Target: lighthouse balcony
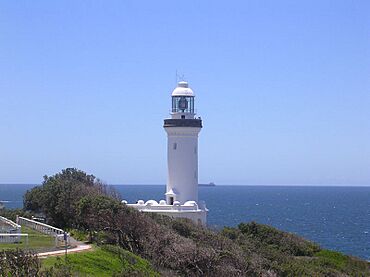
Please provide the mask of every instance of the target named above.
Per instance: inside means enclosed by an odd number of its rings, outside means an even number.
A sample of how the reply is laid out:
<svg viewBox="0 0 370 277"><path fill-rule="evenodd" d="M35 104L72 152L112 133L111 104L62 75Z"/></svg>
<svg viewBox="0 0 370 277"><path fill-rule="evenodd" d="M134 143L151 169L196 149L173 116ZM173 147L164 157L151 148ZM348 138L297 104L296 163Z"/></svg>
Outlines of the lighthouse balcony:
<svg viewBox="0 0 370 277"><path fill-rule="evenodd" d="M164 122L164 127L197 127L202 128L202 120L200 119L165 119Z"/></svg>

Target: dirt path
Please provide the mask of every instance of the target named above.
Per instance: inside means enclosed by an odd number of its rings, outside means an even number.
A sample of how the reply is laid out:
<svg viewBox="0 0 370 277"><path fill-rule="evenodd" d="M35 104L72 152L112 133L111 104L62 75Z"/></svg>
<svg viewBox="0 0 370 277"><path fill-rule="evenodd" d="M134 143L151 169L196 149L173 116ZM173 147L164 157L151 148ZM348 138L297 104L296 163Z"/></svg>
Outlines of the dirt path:
<svg viewBox="0 0 370 277"><path fill-rule="evenodd" d="M77 253L87 251L91 251L93 246L85 244L81 244L74 248L69 249L67 250L67 254L72 253ZM52 256L60 256L65 254L65 250L55 250L57 251L53 251L47 252L39 253L36 255L40 258L44 258Z"/></svg>

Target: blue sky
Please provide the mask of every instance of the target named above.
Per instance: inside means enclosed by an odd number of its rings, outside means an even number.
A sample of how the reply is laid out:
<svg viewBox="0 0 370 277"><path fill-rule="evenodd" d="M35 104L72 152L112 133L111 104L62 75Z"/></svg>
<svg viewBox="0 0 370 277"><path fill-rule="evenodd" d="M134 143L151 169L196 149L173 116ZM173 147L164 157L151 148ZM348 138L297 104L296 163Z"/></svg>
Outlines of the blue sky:
<svg viewBox="0 0 370 277"><path fill-rule="evenodd" d="M370 1L359 1L168 1L8 1L0 2L0 183L39 183L45 174L51 175L66 167L76 167L94 174L108 183L125 184L164 184L166 180L166 137L162 125L170 110L170 93L176 84L176 70L184 76L196 93L196 107L205 124L199 139L199 182L214 182L218 184L370 184Z"/></svg>

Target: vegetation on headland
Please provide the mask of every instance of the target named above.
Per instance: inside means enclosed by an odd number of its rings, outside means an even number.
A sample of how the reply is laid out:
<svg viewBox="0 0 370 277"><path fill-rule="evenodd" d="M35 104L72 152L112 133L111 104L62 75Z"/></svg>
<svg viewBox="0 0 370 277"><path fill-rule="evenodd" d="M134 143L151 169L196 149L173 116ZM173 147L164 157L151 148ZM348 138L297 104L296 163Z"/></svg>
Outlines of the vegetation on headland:
<svg viewBox="0 0 370 277"><path fill-rule="evenodd" d="M255 223L242 223L236 228L227 227L220 231L209 230L184 219L173 219L163 216L141 213L122 204L115 193L109 190L92 176L75 169L67 169L51 177L46 177L42 186L33 189L25 195L25 207L32 211L45 214L49 223L54 224L61 228L73 228L75 233L89 241L103 247L100 251L108 251L107 246L114 255L119 256L123 267L118 276L150 276L157 271L163 276L370 276L369 262L364 261L335 252L322 249L317 245L292 234L280 231L272 227ZM45 261L45 269L49 270L50 276L70 276L75 273L90 274L78 266L79 262L57 263L52 267L52 261ZM139 261L130 264L138 265L143 264L144 269L124 273L132 259L129 255L136 255L141 257ZM78 260L83 261L82 255L95 255L86 253L73 256ZM50 211L51 207L56 210Z"/></svg>

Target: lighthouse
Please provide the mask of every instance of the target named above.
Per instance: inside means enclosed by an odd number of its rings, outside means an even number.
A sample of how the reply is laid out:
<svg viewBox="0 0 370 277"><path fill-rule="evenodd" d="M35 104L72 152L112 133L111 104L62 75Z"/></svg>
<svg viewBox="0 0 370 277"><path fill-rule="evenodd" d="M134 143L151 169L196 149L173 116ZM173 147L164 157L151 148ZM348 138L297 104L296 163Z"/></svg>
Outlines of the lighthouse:
<svg viewBox="0 0 370 277"><path fill-rule="evenodd" d="M167 134L167 152L168 174L166 190L166 201L169 206L176 202L182 204L188 201L193 201L198 202L198 135L202 127L202 120L199 118L195 118L195 105L194 100L195 96L193 90L189 87L187 82L181 81L173 91L171 96L172 100L171 119L164 119L164 128Z"/></svg>
<svg viewBox="0 0 370 277"><path fill-rule="evenodd" d="M143 212L156 213L176 218L187 218L200 225L206 225L207 214L208 210L204 201L199 201L198 196L198 136L202 128L202 121L200 117L196 118L195 101L195 94L186 81L180 81L171 94L171 106L170 118L164 120L164 128L167 134L167 182L166 186L165 199L158 202L154 200L138 200L136 204L127 204L126 200L121 201L129 206Z"/></svg>

